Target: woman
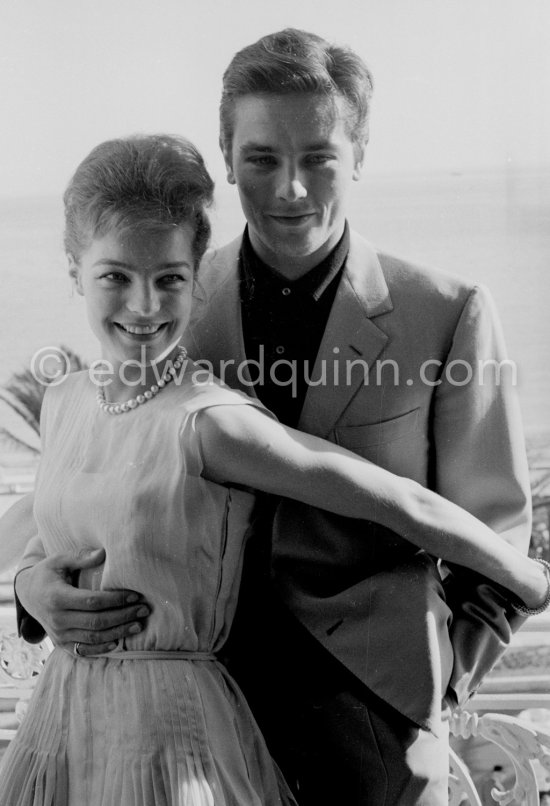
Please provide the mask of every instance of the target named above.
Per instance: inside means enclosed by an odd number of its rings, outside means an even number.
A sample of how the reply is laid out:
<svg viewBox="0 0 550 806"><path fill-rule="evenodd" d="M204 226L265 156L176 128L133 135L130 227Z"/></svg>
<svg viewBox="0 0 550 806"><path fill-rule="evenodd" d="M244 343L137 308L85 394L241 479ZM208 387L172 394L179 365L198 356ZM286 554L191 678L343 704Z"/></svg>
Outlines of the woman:
<svg viewBox="0 0 550 806"><path fill-rule="evenodd" d="M183 139L161 136L112 141L97 147L78 168L65 195L66 249L76 290L85 297L89 322L102 347L103 367L69 376L64 383L47 391L42 418L43 455L35 494L35 517L46 554L69 551L80 545L105 549L106 558L99 584L104 588L139 590L153 609L145 629L107 653L85 658L56 647L41 675L26 718L6 754L0 774L0 804L118 804L202 804L260 806L293 802L238 688L215 656L226 639L235 609L244 542L254 500L248 487L294 498L346 516L377 521L435 555L480 571L534 608L550 599L548 569L513 550L473 517L411 481L397 477L332 444L279 425L259 403L223 386L188 359L179 344L190 318L195 272L208 240L209 226L205 212L214 188L199 154Z"/></svg>

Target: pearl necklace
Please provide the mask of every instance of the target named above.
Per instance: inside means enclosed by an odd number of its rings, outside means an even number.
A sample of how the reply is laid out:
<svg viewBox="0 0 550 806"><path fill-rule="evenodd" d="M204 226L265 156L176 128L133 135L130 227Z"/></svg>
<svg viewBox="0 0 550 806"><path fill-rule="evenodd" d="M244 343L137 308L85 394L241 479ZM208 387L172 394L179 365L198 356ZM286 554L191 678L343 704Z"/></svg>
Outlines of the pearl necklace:
<svg viewBox="0 0 550 806"><path fill-rule="evenodd" d="M154 397L174 378L187 356L187 352L184 346L178 346L179 354L164 373L157 383L152 385L149 389L133 398L121 403L110 403L106 401L103 387L98 388L96 397L97 403L101 410L108 414L115 415L125 413L134 409L150 400Z"/></svg>

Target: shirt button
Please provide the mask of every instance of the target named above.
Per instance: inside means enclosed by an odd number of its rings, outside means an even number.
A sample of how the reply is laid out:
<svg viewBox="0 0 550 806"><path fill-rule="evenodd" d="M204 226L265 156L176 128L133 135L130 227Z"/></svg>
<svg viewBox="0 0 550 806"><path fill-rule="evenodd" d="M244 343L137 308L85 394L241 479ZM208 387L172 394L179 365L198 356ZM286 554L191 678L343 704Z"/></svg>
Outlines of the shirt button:
<svg viewBox="0 0 550 806"><path fill-rule="evenodd" d="M280 346L280 345L275 348L275 352L279 355L280 355L284 354L285 350L284 346Z"/></svg>
<svg viewBox="0 0 550 806"><path fill-rule="evenodd" d="M287 296L291 294L291 289L287 287L286 287L282 289L282 294L285 296Z"/></svg>

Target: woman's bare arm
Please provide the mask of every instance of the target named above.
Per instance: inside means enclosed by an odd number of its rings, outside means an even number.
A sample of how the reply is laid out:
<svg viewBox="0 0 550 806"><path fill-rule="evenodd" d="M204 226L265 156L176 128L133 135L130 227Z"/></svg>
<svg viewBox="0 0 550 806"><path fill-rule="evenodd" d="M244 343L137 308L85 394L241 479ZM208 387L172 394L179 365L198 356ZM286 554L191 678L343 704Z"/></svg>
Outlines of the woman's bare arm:
<svg viewBox="0 0 550 806"><path fill-rule="evenodd" d="M410 479L397 476L334 444L281 425L251 406L218 406L201 412L199 430L203 455L204 475L216 482L246 485L262 491L290 498L348 517L373 521L385 526L432 554L476 571L510 590L530 607L539 607L547 594L547 581L543 567L518 551L471 514Z"/></svg>

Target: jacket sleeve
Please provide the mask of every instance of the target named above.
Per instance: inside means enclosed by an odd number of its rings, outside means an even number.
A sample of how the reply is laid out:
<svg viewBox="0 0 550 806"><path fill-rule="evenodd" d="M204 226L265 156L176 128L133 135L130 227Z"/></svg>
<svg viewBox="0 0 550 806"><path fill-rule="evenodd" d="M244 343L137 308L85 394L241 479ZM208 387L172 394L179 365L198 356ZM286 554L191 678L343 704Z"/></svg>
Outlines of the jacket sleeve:
<svg viewBox="0 0 550 806"><path fill-rule="evenodd" d="M18 598L16 591L17 576L22 571L36 564L47 556L41 539L38 533L38 529L34 516L34 494L29 494L14 505L2 520L2 528L8 528L12 534L17 535L21 545L26 547L18 565L14 582L14 592L18 634L30 643L38 643L45 638L46 634L40 623L26 611ZM41 449L43 456L46 445L47 428L52 392L56 389L47 388L41 407L40 424ZM42 460L37 471L36 483L38 483L42 469Z"/></svg>
<svg viewBox="0 0 550 806"><path fill-rule="evenodd" d="M14 583L14 589L18 634L30 643L38 643L44 639L46 635L45 631L38 621L25 610L18 598L15 588L18 574L25 569L35 565L42 560L46 556L42 542L37 534L28 543L23 557L18 567Z"/></svg>
<svg viewBox="0 0 550 806"><path fill-rule="evenodd" d="M439 493L474 514L520 551L527 552L531 528L531 506L529 478L520 412L516 394L517 368L507 358L501 329L491 297L484 287L476 287L470 294L460 317L435 395L434 414L435 475L434 486ZM506 593L475 573L453 566L445 581L446 592L453 615L451 638L454 654L454 663L448 695L455 703L462 704L473 693L509 643L512 633L525 621L511 610Z"/></svg>

